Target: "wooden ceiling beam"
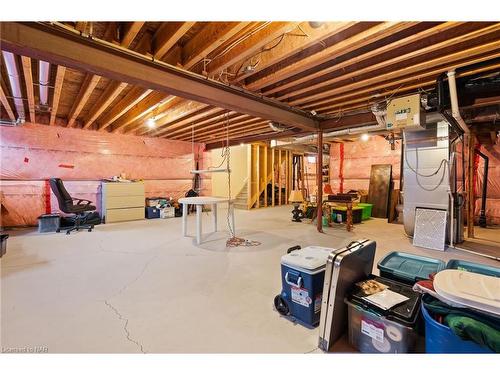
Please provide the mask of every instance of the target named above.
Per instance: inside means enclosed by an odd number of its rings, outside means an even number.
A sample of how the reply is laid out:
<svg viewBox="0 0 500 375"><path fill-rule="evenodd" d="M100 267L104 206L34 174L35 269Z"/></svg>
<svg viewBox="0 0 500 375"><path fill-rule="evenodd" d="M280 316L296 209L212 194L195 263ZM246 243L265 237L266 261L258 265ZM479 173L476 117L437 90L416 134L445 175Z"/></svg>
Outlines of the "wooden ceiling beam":
<svg viewBox="0 0 500 375"><path fill-rule="evenodd" d="M33 84L33 78L32 71L31 58L25 56L21 56L22 65L24 78L25 82L30 118L31 123L36 123L35 112L35 102Z"/></svg>
<svg viewBox="0 0 500 375"><path fill-rule="evenodd" d="M283 35L295 29L299 22L272 22L242 41L224 54L225 55L211 57L212 60L207 67L209 75L215 75L221 71L228 68L233 65L256 53L267 45Z"/></svg>
<svg viewBox="0 0 500 375"><path fill-rule="evenodd" d="M153 91L151 90L145 90L140 87L134 87L107 113L103 117L98 119L97 122L99 125L98 130L103 130L110 126L111 124L123 115L135 105L143 99Z"/></svg>
<svg viewBox="0 0 500 375"><path fill-rule="evenodd" d="M87 27L88 22L84 21L79 21L75 23L75 29L79 31L80 32L84 33Z"/></svg>
<svg viewBox="0 0 500 375"><path fill-rule="evenodd" d="M149 113L155 109L155 107L161 104L163 100L171 101L173 97L170 96L161 92L152 92L152 93L130 108L128 112L114 122L112 124L112 132L115 133L121 130L128 125Z"/></svg>
<svg viewBox="0 0 500 375"><path fill-rule="evenodd" d="M374 92L370 91L361 96L356 96L356 98L348 101L342 101L341 104L333 104L326 109L321 110L320 112L322 115L339 113L344 113L354 108L362 107L370 110L372 104L376 102L380 102L382 100L386 100L379 97L375 99L373 93ZM410 90L423 89L435 83L435 78L430 80L424 80L426 81L419 80L418 83L406 85L402 87L397 87L389 89L386 87L384 90L384 97L389 97L392 95L404 95L404 93ZM356 106L347 107L350 105L354 105Z"/></svg>
<svg viewBox="0 0 500 375"><path fill-rule="evenodd" d="M106 28L104 32L103 39L110 42L117 44L120 44L117 40L118 32L118 26L117 22L111 21L113 22L108 22Z"/></svg>
<svg viewBox="0 0 500 375"><path fill-rule="evenodd" d="M155 59L159 59L161 60L164 56L179 40L196 22L164 22L155 33L153 40L154 48L153 46L154 55Z"/></svg>
<svg viewBox="0 0 500 375"><path fill-rule="evenodd" d="M168 123L163 125L162 129L157 129L154 133L155 136L162 136L168 132L174 129L178 129L184 127L190 127L195 124L195 122L201 119L215 114L220 112L220 108L216 108L208 106L203 107L203 108L190 113L186 116L181 117L177 120L173 121L169 121Z"/></svg>
<svg viewBox="0 0 500 375"><path fill-rule="evenodd" d="M64 80L64 76L67 68L61 65L58 65L56 71L56 76L55 80L53 97L52 102L50 113L50 117L49 124L51 126L55 125L55 122L60 101L60 98L62 90Z"/></svg>
<svg viewBox="0 0 500 375"><path fill-rule="evenodd" d="M321 122L322 129L326 132L329 130L340 130L352 127L368 125L375 124L376 122L375 116L371 113L366 113L342 116L341 118L333 118L325 120Z"/></svg>
<svg viewBox="0 0 500 375"><path fill-rule="evenodd" d="M198 135L208 133L206 134L211 134L214 130L218 131L228 125L230 126L239 123L250 120L257 120L262 121L262 119L258 119L244 115L238 114L233 112L232 113L225 114L217 116L217 120L212 121L209 125L205 126L194 126L191 130L191 128L180 129L175 132L165 134L165 137L178 139L191 138L193 132Z"/></svg>
<svg viewBox="0 0 500 375"><path fill-rule="evenodd" d="M68 117L68 127L72 127L75 122L77 117L85 105L93 91L99 82L101 77L98 75L87 74L81 89L75 101ZM84 128L90 127L93 122L106 108L108 106L102 106L103 103L110 104L112 101L126 85L122 87L118 86L111 89L110 88L112 84L110 84L96 104L91 110L90 116L88 116L84 123ZM121 41L121 46L128 48L130 44L143 26L144 22L132 22L127 28ZM114 38L113 31L113 26L108 26L105 31L104 38ZM83 29L79 31L84 31L86 26L86 22L81 22ZM101 98L105 101L100 102Z"/></svg>
<svg viewBox="0 0 500 375"><path fill-rule="evenodd" d="M142 135L148 133L156 133L163 127L168 124L176 121L199 111L209 109L207 105L193 101L185 100L181 98L172 96L172 100L166 105L160 105L154 112L149 114L143 118L131 124L129 128L127 128L126 132L136 132L136 134ZM148 119L154 117L156 126L153 130L144 126Z"/></svg>
<svg viewBox="0 0 500 375"><path fill-rule="evenodd" d="M344 54L362 47L388 36L394 33L415 25L418 22L386 22L376 25L362 32L356 34L350 37L332 45L315 54L304 58L277 71L253 81L247 82L246 87L251 90L255 91L272 84L290 77L299 73L306 69L308 69L329 61L339 54ZM352 26L356 23L352 22L346 26Z"/></svg>
<svg viewBox="0 0 500 375"><path fill-rule="evenodd" d="M410 86L411 85L416 85L415 81L421 84L421 87L428 85L430 81L435 81L438 75L451 69L469 65L490 60L495 58L500 57L500 51L492 54L486 55L476 58L462 60L459 65L451 65L434 69L418 75L412 75L403 79L387 82L374 86L369 86L361 90L357 90L348 94L343 95L331 98L329 101L325 101L322 106L318 107L317 111L321 111L330 110L333 105L337 105L341 108L344 102L343 99L367 93L372 93L372 97L380 91L389 89L392 90L399 87L398 91L406 89L406 85ZM496 65L493 65L473 71L474 73L478 73L496 68ZM463 76L473 74L472 72L467 74L463 74Z"/></svg>
<svg viewBox="0 0 500 375"><path fill-rule="evenodd" d="M210 22L194 37L186 43L182 50L182 66L189 71L193 66L204 58L250 24L250 22Z"/></svg>
<svg viewBox="0 0 500 375"><path fill-rule="evenodd" d="M270 124L266 121L261 119L254 118L250 118L249 119L247 115L245 120L239 120L229 121L229 125L224 121L223 123L219 124L218 128L209 130L203 129L194 132L195 138L210 137L215 134L224 133L228 130L227 129L231 130L236 128L240 129L244 126L250 127L252 126L264 124ZM191 140L191 135L185 134L181 136L177 136L165 135L166 138L183 140L187 141Z"/></svg>
<svg viewBox="0 0 500 375"><path fill-rule="evenodd" d="M209 23L195 38L191 39L183 49L178 51L181 53L180 58L182 58L182 54L189 55L184 62L184 69L191 69L203 56L196 55L201 49L201 53L209 53L229 37L243 28L249 22L237 23L230 23L230 26L221 28L219 23ZM159 51L156 51L155 55L162 60L168 63L174 64L181 61L175 58L175 54L167 53L188 30L192 27L195 22L172 22L166 23L156 32L154 37L155 43L160 43ZM126 129L126 132L131 132L143 126L147 118L137 121ZM152 104L150 110L144 112L146 114L162 104L158 102ZM190 113L190 109L187 108L176 113L180 115ZM145 134L153 130L146 128L138 133ZM162 110L158 107L159 118L165 117L161 115ZM185 107L193 107L192 103L188 102ZM174 114L170 113L173 122L176 119ZM207 106L199 103L198 109ZM160 127L165 123L158 123ZM210 26L216 24L217 28ZM199 50L194 49L196 46ZM211 41L207 42L207 38ZM131 124L130 122L124 126ZM123 126L118 127L123 128Z"/></svg>
<svg viewBox="0 0 500 375"><path fill-rule="evenodd" d="M122 51L93 39L84 38L58 26L50 24L3 22L0 26L0 40L5 50L36 58L105 76L111 79L129 83L227 109L305 129L317 129L319 123L308 114L277 103L268 101L248 92L221 84L168 65L152 61L138 54Z"/></svg>
<svg viewBox="0 0 500 375"><path fill-rule="evenodd" d="M181 104L171 111L168 111L164 117L157 123L156 129L151 130L147 129L144 131L138 132L139 136L148 133L158 136L163 136L164 134L172 129L176 129L181 127L190 126L196 121L200 119L211 115L220 109L215 108L195 102L189 102L184 105Z"/></svg>
<svg viewBox="0 0 500 375"><path fill-rule="evenodd" d="M281 82L277 85L268 89L264 89L261 93L265 96L270 96L273 94L307 82L333 72L338 71L356 63L360 63L361 62L377 56L382 55L391 50L403 47L427 39L463 24L463 22L446 22L407 37L385 45L365 53L335 64L326 68L314 72L304 77L294 79L291 77L289 82L283 83ZM375 39L379 40L382 39L385 35L381 34Z"/></svg>
<svg viewBox="0 0 500 375"><path fill-rule="evenodd" d="M436 83L436 74L441 71L439 69L428 73L429 77L421 76L423 77L416 77L417 83L409 85L405 85L403 88L399 87L395 87L389 90L386 87L385 96L394 96L397 92L398 96L402 96L409 91L413 91L419 89L433 88ZM370 108L370 102L374 101L373 95L363 96L365 97L358 97L350 101L345 102L345 101L340 104L333 104L321 111L323 115L334 115L336 110L340 115L345 112L362 108ZM467 76L484 72L500 67L500 63L499 65L493 65L480 68L471 71L467 71L460 74L461 77ZM490 101L484 101L485 105L497 104L499 102L498 97L490 99ZM354 104L349 107L345 106L349 104ZM366 93L369 90L362 90ZM379 98L377 101L384 100ZM468 107L460 107L464 109ZM364 105L358 103L364 103Z"/></svg>
<svg viewBox="0 0 500 375"><path fill-rule="evenodd" d="M130 22L125 28L125 30L122 37L120 45L123 47L128 48L135 38L143 26L145 22Z"/></svg>
<svg viewBox="0 0 500 375"><path fill-rule="evenodd" d="M155 122L166 116L169 110L175 107L184 101L183 99L178 97L172 96L168 96L165 100L158 102L156 106L152 107L151 111L147 112L143 116L132 122L122 131L125 133L133 133L142 127L147 126L147 121L151 118L155 120Z"/></svg>
<svg viewBox="0 0 500 375"><path fill-rule="evenodd" d="M228 138L230 140L232 139L244 137L246 136L267 134L272 135L272 130L268 129L266 125L258 124L254 124L249 126L236 129L229 131L229 135L225 132L206 137L195 138L195 142L201 143L214 142L222 142L226 143Z"/></svg>
<svg viewBox="0 0 500 375"><path fill-rule="evenodd" d="M127 83L112 81L108 85L99 99L95 102L93 106L89 111L84 122L83 130L89 128L95 121L106 109L127 86Z"/></svg>
<svg viewBox="0 0 500 375"><path fill-rule="evenodd" d="M345 102L340 105L333 105L329 108L321 111L321 115L334 115L340 113L348 113L351 109L360 108L371 109L372 104L385 99L378 98L378 100L373 98L373 94L369 95L364 96L355 98L355 99ZM435 82L434 77L426 79L419 79L416 83L390 88L384 88L384 97L389 97L393 95L403 96L410 93L425 90L433 89Z"/></svg>
<svg viewBox="0 0 500 375"><path fill-rule="evenodd" d="M273 139L287 138L287 137L308 135L312 132L302 131L298 131L294 129L294 130L285 131L280 133L269 135L270 134L256 135L245 136L238 138L234 138L229 140L229 146L238 145L242 143L247 143L267 141ZM206 141L205 144L205 151L221 148L221 147L226 145L226 142L222 146L222 141L215 141L217 142L210 141Z"/></svg>
<svg viewBox="0 0 500 375"><path fill-rule="evenodd" d="M229 132L229 140L235 139L239 139L245 137L257 135L268 135L271 139L276 132L273 131L265 124L261 125L251 125L250 128L252 130L242 129L243 130L237 129L233 130ZM221 142L221 141L225 142L227 138L226 132L220 134L209 137L200 138L200 139L195 138L195 142L205 143L210 142L210 143L215 142Z"/></svg>
<svg viewBox="0 0 500 375"><path fill-rule="evenodd" d="M195 132L199 132L201 130L205 131L214 128L220 127L221 125L226 123L226 112L221 113L202 121L196 123L193 126ZM177 137L185 135L191 135L191 128L181 128L167 133L165 136L170 137ZM234 122L249 118L249 116L240 114L230 111L228 114L230 123Z"/></svg>
<svg viewBox="0 0 500 375"><path fill-rule="evenodd" d="M112 132L121 130L126 126L137 119L156 108L161 102L166 101L168 95L156 93L151 94L145 90L135 90L133 95L129 97L130 101L123 103L124 108L128 108L126 112L117 111L116 114L121 113L119 117L114 118L114 120L105 127L112 125ZM161 44L167 43L165 33L165 29L160 28L160 34L156 33L154 37L150 32L144 32L135 49L139 53L152 56L153 54L153 40L157 37ZM129 107L129 103L134 102L133 106ZM155 103L153 98L151 99L152 97L158 99ZM133 110L134 109L133 113L128 113ZM173 41L174 36L171 36ZM136 101L140 98L140 101ZM114 123L115 121L119 124Z"/></svg>
<svg viewBox="0 0 500 375"><path fill-rule="evenodd" d="M192 126L195 129L208 125L219 122L222 117L227 111L219 109L215 113L215 109L211 107L207 107L205 111L202 111L205 117L198 118L195 124L192 120L189 124L189 118L182 120L182 125L189 125L189 127L177 127L177 129L167 129L167 131L162 133L162 136L166 134L170 135L171 134L176 134L180 132L184 132L188 131L191 132ZM231 111L228 113L233 114L237 112L235 112Z"/></svg>
<svg viewBox="0 0 500 375"><path fill-rule="evenodd" d="M282 100L297 96L301 94L305 94L311 91L318 90L338 82L351 78L355 78L367 73L376 71L376 70L407 61L413 58L420 57L433 52L439 51L444 48L448 47L487 35L488 34L495 33L500 31L500 24L497 24L477 30L467 34L460 35L456 37L439 43L433 44L427 47L410 52L406 54L402 54L394 58L385 60L379 63L371 65L371 64L364 68L358 69L354 69L354 71L321 82L313 85L308 85L305 87L280 96L276 99ZM420 66L430 64L427 61L420 64ZM345 65L340 68L337 69L344 69Z"/></svg>
<svg viewBox="0 0 500 375"><path fill-rule="evenodd" d="M16 118L7 97L6 92L5 92L2 84L0 84L0 101L11 121L16 121Z"/></svg>
<svg viewBox="0 0 500 375"><path fill-rule="evenodd" d="M273 41L259 50L252 58L255 58L258 62L252 70L247 72L242 70L247 62L252 62L248 56L246 61L238 62L237 66L233 66L227 69L237 75L234 80L239 82L262 70L306 49L311 46L340 32L346 28L346 22L327 22L318 28L311 27L309 22L301 22L293 33L285 34L283 38L277 41Z"/></svg>
<svg viewBox="0 0 500 375"><path fill-rule="evenodd" d="M347 85L337 86L333 89L324 92L309 96L305 98L291 101L289 105L301 105L305 108L319 110L319 106L331 100L332 96L359 89L368 86L375 85L381 82L386 82L393 79L420 72L427 68L432 68L436 66L446 65L440 68L441 72L445 71L456 66L464 66L469 64L461 62L462 60L472 56L476 56L496 50L499 48L498 42L492 42L484 45L478 46L414 65L393 71L382 76L376 76L358 81Z"/></svg>
<svg viewBox="0 0 500 375"><path fill-rule="evenodd" d="M67 127L72 127L75 123L77 118L87 102L92 92L99 82L102 76L87 74L85 77L78 94L68 115Z"/></svg>

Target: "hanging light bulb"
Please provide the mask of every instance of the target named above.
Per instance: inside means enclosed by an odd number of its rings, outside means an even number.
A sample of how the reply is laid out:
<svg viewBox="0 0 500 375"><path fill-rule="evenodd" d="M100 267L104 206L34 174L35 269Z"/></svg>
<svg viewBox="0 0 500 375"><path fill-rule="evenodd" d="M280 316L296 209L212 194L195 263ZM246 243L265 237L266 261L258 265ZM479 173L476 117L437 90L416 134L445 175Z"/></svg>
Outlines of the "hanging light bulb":
<svg viewBox="0 0 500 375"><path fill-rule="evenodd" d="M369 140L369 138L370 138L368 133L363 133L361 136L361 140L365 142Z"/></svg>
<svg viewBox="0 0 500 375"><path fill-rule="evenodd" d="M156 127L156 122L154 116L153 118L149 118L146 122L147 125L149 129L152 129Z"/></svg>

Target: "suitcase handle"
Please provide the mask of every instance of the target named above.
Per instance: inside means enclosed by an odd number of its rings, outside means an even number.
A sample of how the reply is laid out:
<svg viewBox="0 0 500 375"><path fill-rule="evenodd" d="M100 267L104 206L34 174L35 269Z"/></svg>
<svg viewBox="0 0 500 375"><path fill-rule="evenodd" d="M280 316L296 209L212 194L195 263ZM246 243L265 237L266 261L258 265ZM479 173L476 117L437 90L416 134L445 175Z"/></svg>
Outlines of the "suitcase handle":
<svg viewBox="0 0 500 375"><path fill-rule="evenodd" d="M285 277L285 281L288 285L295 286L299 288L303 287L302 286L302 277L298 275L297 282L295 283L289 280L289 274L290 273L286 272Z"/></svg>

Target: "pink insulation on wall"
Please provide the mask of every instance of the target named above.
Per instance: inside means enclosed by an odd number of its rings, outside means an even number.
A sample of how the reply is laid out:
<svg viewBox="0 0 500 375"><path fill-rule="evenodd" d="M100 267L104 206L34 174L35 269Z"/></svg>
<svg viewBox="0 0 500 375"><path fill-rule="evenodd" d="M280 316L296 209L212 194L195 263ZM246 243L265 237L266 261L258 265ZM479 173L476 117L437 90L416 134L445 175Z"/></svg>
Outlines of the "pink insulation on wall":
<svg viewBox="0 0 500 375"><path fill-rule="evenodd" d="M368 191L371 169L371 165L376 164L392 164L392 177L395 189L399 188L401 150L401 141L397 141L395 150L391 150L390 144L383 138L379 136L371 136L368 141L344 142L343 177L343 191L346 192L350 190L364 190ZM340 189L341 178L340 173L341 160L340 143L331 144L330 153L330 183L334 192L338 193Z"/></svg>
<svg viewBox="0 0 500 375"><path fill-rule="evenodd" d="M209 165L209 153L203 152L203 145L180 141L115 134L34 124L27 124L20 127L1 127L1 161L0 176L1 180L2 226L34 225L38 216L48 211L57 212L58 205L53 195L47 200L48 191L45 180L51 177L62 178L70 195L91 200L100 208L100 180L124 173L128 179L145 179L146 196L171 196L178 198L191 188L193 175L189 172L194 168L193 154L199 158L201 169ZM204 176L202 183L202 194L210 194L210 183L209 176Z"/></svg>

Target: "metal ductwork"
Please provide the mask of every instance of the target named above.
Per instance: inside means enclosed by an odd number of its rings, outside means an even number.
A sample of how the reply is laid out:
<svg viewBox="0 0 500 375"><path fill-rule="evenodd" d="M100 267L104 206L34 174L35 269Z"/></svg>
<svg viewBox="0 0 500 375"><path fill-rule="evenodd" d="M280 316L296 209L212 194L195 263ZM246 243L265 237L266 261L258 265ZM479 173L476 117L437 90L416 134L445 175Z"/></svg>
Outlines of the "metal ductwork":
<svg viewBox="0 0 500 375"><path fill-rule="evenodd" d="M278 132L282 132L288 130L290 130L285 126L276 122L269 122L269 126L273 131Z"/></svg>
<svg viewBox="0 0 500 375"><path fill-rule="evenodd" d="M377 122L380 126L381 127L386 128L386 126L387 104L384 102L380 102L382 103L377 103L372 106L371 109L372 112L375 117Z"/></svg>
<svg viewBox="0 0 500 375"><path fill-rule="evenodd" d="M18 117L18 121L22 122L26 119L20 80L19 71L14 54L10 52L2 51L3 56L8 76L9 81L14 99L14 103Z"/></svg>
<svg viewBox="0 0 500 375"><path fill-rule="evenodd" d="M40 60L39 63L39 83L40 103L41 107L48 107L48 95L49 83L50 79L49 77L50 69L50 65L48 62Z"/></svg>
<svg viewBox="0 0 500 375"><path fill-rule="evenodd" d="M385 130L385 127L381 127L378 123L377 125L371 125L345 129L324 133L323 136L324 139L357 134L377 130ZM298 138L297 138L292 141L288 142L281 142L277 145L283 146L303 144L310 143L314 142L317 138L317 134L313 134Z"/></svg>
<svg viewBox="0 0 500 375"><path fill-rule="evenodd" d="M460 113L458 101L456 82L455 75L455 70L450 70L447 74L448 78L451 106L452 112L452 116L456 121L462 130L465 134L469 134L470 131L467 125L461 116Z"/></svg>
<svg viewBox="0 0 500 375"><path fill-rule="evenodd" d="M375 125L370 125L364 126L345 129L331 132L327 133L324 133L323 137L326 138L331 138L343 136L353 135L365 133L372 131L386 130L385 125L384 123L383 127L380 123Z"/></svg>

